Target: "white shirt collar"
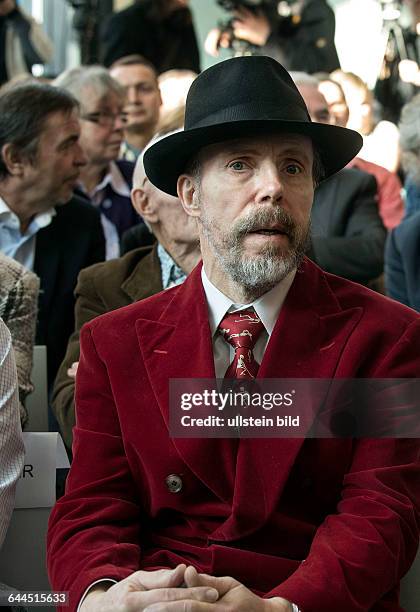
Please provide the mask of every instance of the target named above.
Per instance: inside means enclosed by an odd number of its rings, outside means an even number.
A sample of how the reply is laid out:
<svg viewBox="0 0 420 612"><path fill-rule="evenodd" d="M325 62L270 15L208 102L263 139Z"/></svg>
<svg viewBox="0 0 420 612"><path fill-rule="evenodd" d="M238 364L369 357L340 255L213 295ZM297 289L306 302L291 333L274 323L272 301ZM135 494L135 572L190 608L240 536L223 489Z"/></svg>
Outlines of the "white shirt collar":
<svg viewBox="0 0 420 612"><path fill-rule="evenodd" d="M250 304L245 305L241 304L236 304L219 290L208 278L203 266L201 272L202 281L207 301L209 313L209 321L212 337L217 330L220 323L225 315L229 310L233 311L253 307L255 311L262 321L269 336L271 336L281 308L294 279L297 270L292 270L285 278L269 291Z"/></svg>
<svg viewBox="0 0 420 612"><path fill-rule="evenodd" d="M114 192L121 196L130 197L130 190L122 174L117 165L113 160L109 164L108 171L100 183L95 187L90 197L94 197L96 193L102 191L109 184L110 184Z"/></svg>
<svg viewBox="0 0 420 612"><path fill-rule="evenodd" d="M47 226L51 223L52 219L56 214L56 211L54 207L52 207L46 211L36 214L32 219L28 229L34 227L38 230ZM5 219L16 219L20 222L17 215L10 209L4 199L0 197L0 215L6 212Z"/></svg>

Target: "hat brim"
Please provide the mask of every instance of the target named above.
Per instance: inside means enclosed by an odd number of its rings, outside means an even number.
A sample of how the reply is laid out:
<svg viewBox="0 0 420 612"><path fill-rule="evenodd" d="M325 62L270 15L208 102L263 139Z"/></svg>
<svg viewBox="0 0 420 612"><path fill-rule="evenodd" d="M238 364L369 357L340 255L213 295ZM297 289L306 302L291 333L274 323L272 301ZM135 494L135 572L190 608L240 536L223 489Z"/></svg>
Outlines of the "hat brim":
<svg viewBox="0 0 420 612"><path fill-rule="evenodd" d="M238 138L279 133L301 134L310 137L321 157L324 168L324 178L327 178L343 168L355 157L362 147L363 139L356 131L332 125L310 122L266 119L258 120L248 120L220 123L213 126L201 127L179 132L162 139L147 149L144 155L144 165L146 174L151 182L161 190L171 195L177 196L177 184L178 178L184 171L187 164L199 150L209 145Z"/></svg>

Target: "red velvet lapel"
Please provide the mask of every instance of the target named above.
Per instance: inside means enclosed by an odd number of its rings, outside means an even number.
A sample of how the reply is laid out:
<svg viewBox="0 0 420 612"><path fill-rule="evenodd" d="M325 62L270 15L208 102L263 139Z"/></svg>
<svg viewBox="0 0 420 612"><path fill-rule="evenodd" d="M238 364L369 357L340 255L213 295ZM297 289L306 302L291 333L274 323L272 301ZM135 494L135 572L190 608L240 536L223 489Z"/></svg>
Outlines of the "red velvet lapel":
<svg viewBox="0 0 420 612"><path fill-rule="evenodd" d="M158 321L140 319L135 323L142 354L158 404L166 423L169 428L169 379L184 378L215 378L214 363L207 304L201 280L201 266L198 266L191 274L169 304ZM228 439L178 439L172 439L173 444L191 470L222 500L231 503L234 487L236 460L236 446Z"/></svg>
<svg viewBox="0 0 420 612"><path fill-rule="evenodd" d="M212 439L174 439L173 443L188 466L221 500L232 501L232 514L211 537L215 540L232 540L257 530L275 509L295 459L303 443L303 439L241 439L237 453L235 444L228 440ZM360 308L342 310L335 296L331 291L322 272L310 262L306 261L294 280L266 350L258 378L333 378L342 352L362 313ZM139 319L136 325L141 352L161 411L167 423L169 419L168 406L168 378L214 378L214 366L207 307L198 266L177 292L158 321Z"/></svg>

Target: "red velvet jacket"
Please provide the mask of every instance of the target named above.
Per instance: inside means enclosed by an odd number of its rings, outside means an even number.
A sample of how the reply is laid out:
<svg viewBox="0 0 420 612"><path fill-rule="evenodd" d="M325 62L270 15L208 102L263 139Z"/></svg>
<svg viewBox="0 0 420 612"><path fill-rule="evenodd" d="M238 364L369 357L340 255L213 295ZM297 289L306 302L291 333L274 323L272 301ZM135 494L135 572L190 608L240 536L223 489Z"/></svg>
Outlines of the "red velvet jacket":
<svg viewBox="0 0 420 612"><path fill-rule="evenodd" d="M183 285L98 318L83 327L76 396L78 422L74 431L74 458L65 497L59 500L51 515L48 544L50 578L54 590L69 590L73 611L86 587L101 576L120 580L139 568L154 569L185 562L213 575L232 575L263 596L279 595L298 604L304 612L398 611L398 583L414 559L418 543L420 495L420 452L417 440L369 439L241 439L236 455L229 439L170 439L168 435L168 378L214 378L213 355L205 297L198 267ZM306 259L292 285L268 345L258 375L262 377L380 377L419 377L420 318L411 310L349 281L326 274ZM183 490L176 494L169 491L164 480L172 473L182 476Z"/></svg>

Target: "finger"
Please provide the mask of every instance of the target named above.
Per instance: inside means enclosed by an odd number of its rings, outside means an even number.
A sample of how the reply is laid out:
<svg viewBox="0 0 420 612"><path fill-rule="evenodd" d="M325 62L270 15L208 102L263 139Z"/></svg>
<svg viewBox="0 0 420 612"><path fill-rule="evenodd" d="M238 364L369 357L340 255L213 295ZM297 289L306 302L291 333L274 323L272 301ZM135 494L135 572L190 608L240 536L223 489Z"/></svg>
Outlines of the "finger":
<svg viewBox="0 0 420 612"><path fill-rule="evenodd" d="M216 604L186 600L176 602L154 604L144 609L144 612L217 612L221 612L222 608Z"/></svg>
<svg viewBox="0 0 420 612"><path fill-rule="evenodd" d="M218 591L220 598L237 584L237 581L230 577L217 577L205 574L199 573L198 576L198 584L201 586L213 587Z"/></svg>
<svg viewBox="0 0 420 612"><path fill-rule="evenodd" d="M141 570L129 576L131 584L134 584L140 590L144 590L164 588L178 587L183 583L186 566L185 564L181 564L173 569L165 569L150 571Z"/></svg>
<svg viewBox="0 0 420 612"><path fill-rule="evenodd" d="M205 587L196 587L194 588L174 588L154 589L147 591L129 593L126 597L126 603L129 609L137 609L142 610L147 609L155 604L162 605L164 610L170 603L188 600L189 601L208 603L212 604L218 600L219 596L216 589Z"/></svg>
<svg viewBox="0 0 420 612"><path fill-rule="evenodd" d="M187 587L203 586L207 586L206 585L201 583L200 580L200 576L197 571L193 566L188 566L185 571L184 576L184 580Z"/></svg>

